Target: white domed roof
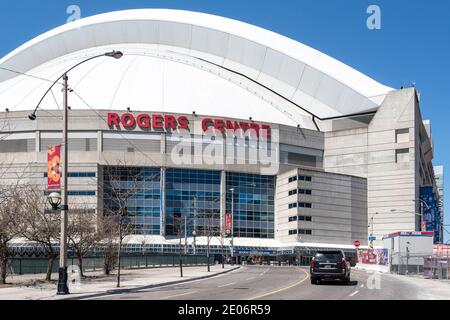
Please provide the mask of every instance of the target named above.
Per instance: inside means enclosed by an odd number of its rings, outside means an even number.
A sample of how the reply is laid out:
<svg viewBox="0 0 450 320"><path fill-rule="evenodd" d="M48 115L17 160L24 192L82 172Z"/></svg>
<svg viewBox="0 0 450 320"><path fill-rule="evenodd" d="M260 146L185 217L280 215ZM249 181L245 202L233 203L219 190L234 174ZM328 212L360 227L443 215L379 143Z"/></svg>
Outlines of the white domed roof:
<svg viewBox="0 0 450 320"><path fill-rule="evenodd" d="M124 55L120 60L103 57L87 62L69 73L69 84L74 91L70 96L71 108L122 109L129 107L137 111L191 113L237 118L251 117L255 120L302 126L314 129L312 117L325 118L375 110L392 89L382 85L344 64L303 44L266 30L241 22L207 14L175 10L143 9L113 12L90 17L67 24L46 33L26 43L0 60L0 107L12 110L32 110L51 83L42 79L54 80L72 66L86 58L115 49L123 51ZM40 105L44 109L58 109L61 104L61 94L56 86ZM8 69L28 74L21 75L4 69Z"/></svg>

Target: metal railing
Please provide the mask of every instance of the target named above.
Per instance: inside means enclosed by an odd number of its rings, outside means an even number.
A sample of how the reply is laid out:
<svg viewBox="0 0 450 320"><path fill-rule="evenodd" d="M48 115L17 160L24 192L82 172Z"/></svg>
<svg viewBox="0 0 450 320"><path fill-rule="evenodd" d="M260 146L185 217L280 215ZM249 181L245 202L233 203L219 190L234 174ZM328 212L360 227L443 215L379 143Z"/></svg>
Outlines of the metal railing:
<svg viewBox="0 0 450 320"><path fill-rule="evenodd" d="M126 255L121 257L121 261L122 269L156 268L162 267L175 267L179 266L180 259L180 255ZM41 274L46 273L47 270L48 260L44 258L20 257L15 257L9 262L8 273L11 274L21 275L28 274ZM104 262L104 257L87 257L83 259L83 272L98 271L103 270ZM183 266L196 266L207 265L207 257L198 255L182 255L182 260ZM78 266L78 259L72 257L68 259L68 264L71 265ZM56 259L53 265L53 272L58 272L58 262ZM210 261L211 263L214 257L210 257ZM116 265L112 265L113 269L115 269Z"/></svg>

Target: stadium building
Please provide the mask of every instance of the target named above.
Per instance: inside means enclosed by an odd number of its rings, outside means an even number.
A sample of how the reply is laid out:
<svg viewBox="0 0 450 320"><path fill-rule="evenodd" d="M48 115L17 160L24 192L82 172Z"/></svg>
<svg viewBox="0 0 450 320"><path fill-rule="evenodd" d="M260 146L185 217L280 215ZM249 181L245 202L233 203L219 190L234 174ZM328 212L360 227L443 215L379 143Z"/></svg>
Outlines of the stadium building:
<svg viewBox="0 0 450 320"><path fill-rule="evenodd" d="M47 183L47 148L62 143L62 93L58 85L44 96L52 81L84 59L115 50L124 52L120 60L103 57L86 62L69 73L69 204L87 205L93 214L101 215L114 204L110 185L119 180L122 188L135 188L135 194L126 207L133 216L135 235L126 243L134 249L143 244L156 251L176 250L180 221L184 221L190 251L205 243L204 233L211 230L217 238L212 242L218 249L221 239L230 247L231 237L221 238L226 232L226 214L233 214L231 233L236 254L245 254L254 250L267 253L291 252L297 248L324 247L352 249L355 239L366 245L372 231L381 245L382 236L393 232L420 230L421 224L418 216L420 187L434 185L432 139L422 120L416 88L394 89L383 85L327 55L281 35L242 22L206 14L185 11L143 9L107 13L82 19L62 26L41 35L21 46L0 60L0 162L3 166L1 179L5 183L18 175L43 186ZM35 122L27 118L44 95Z"/></svg>

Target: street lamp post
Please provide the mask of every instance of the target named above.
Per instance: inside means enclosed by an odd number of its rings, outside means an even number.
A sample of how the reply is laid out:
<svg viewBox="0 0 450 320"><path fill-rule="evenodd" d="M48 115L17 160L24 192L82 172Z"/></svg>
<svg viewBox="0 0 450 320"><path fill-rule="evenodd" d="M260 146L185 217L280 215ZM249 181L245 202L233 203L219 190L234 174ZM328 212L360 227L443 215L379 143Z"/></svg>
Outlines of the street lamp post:
<svg viewBox="0 0 450 320"><path fill-rule="evenodd" d="M231 193L231 234L231 264L234 265L234 190L236 189L232 188L230 189Z"/></svg>
<svg viewBox="0 0 450 320"><path fill-rule="evenodd" d="M184 226L184 236L185 246L184 251L186 256L188 252L187 234L187 216L183 217L185 218L184 221L185 219Z"/></svg>
<svg viewBox="0 0 450 320"><path fill-rule="evenodd" d="M409 263L410 251L409 247L411 244L408 240L406 247L406 275L408 275L409 271Z"/></svg>
<svg viewBox="0 0 450 320"><path fill-rule="evenodd" d="M373 244L374 228L374 216L380 213L377 212L371 216L371 234L370 247L373 248Z"/></svg>
<svg viewBox="0 0 450 320"><path fill-rule="evenodd" d="M194 229L192 233L193 235L193 252L195 256L196 254L196 245L197 227L197 196L194 196L194 216L193 229Z"/></svg>
<svg viewBox="0 0 450 320"><path fill-rule="evenodd" d="M63 77L63 86L64 90L63 101L63 143L62 141L63 149L61 160L62 168L62 198L61 213L60 258L59 276L57 292L60 295L70 294L67 284L67 230L68 208L68 182L68 142L68 77L66 72Z"/></svg>
<svg viewBox="0 0 450 320"><path fill-rule="evenodd" d="M231 261L232 265L234 265L234 191L236 190L234 186L233 188L230 188L229 191L231 191ZM256 184L254 183L249 183L248 186L255 187L256 187Z"/></svg>
<svg viewBox="0 0 450 320"><path fill-rule="evenodd" d="M180 277L183 277L183 271L182 254L182 246L181 221L182 217L179 217L178 221L178 227L179 245L179 261L180 273Z"/></svg>
<svg viewBox="0 0 450 320"><path fill-rule="evenodd" d="M221 238L221 248L222 264L222 268L223 270L225 266L224 249L224 235L222 231Z"/></svg>
<svg viewBox="0 0 450 320"><path fill-rule="evenodd" d="M423 214L424 208L424 204L429 210L429 205L422 199L418 199L414 202L419 201L420 203L420 229L421 231L426 231L426 227L424 230L423 222L424 224Z"/></svg>
<svg viewBox="0 0 450 320"><path fill-rule="evenodd" d="M67 271L67 238L68 202L68 94L69 90L68 85L68 73L80 65L96 58L103 57L111 57L119 60L123 55L123 53L119 51L113 51L94 56L84 60L78 63L69 69L53 83L41 98L33 112L27 117L33 121L37 118L36 113L40 105L46 96L52 89L59 80L63 79L63 117L62 144L63 150L61 159L62 169L61 203L60 207L61 213L60 252L59 279L58 281L57 294L60 295L65 295L69 294L69 289L67 283L68 278Z"/></svg>

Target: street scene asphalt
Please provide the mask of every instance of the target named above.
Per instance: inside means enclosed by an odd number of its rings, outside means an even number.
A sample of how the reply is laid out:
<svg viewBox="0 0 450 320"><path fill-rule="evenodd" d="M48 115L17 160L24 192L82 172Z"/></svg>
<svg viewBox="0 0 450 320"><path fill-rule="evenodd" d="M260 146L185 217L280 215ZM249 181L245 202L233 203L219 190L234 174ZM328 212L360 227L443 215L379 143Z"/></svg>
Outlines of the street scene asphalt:
<svg viewBox="0 0 450 320"><path fill-rule="evenodd" d="M259 266L245 266L237 270L208 279L150 289L139 290L128 293L100 296L94 299L121 300L405 300L428 299L450 299L450 284L446 282L436 282L432 280L420 279L412 279L407 277L394 275L377 273L361 270L352 270L351 283L347 285L337 281L322 282L319 286L310 284L309 272L307 268L299 267Z"/></svg>

